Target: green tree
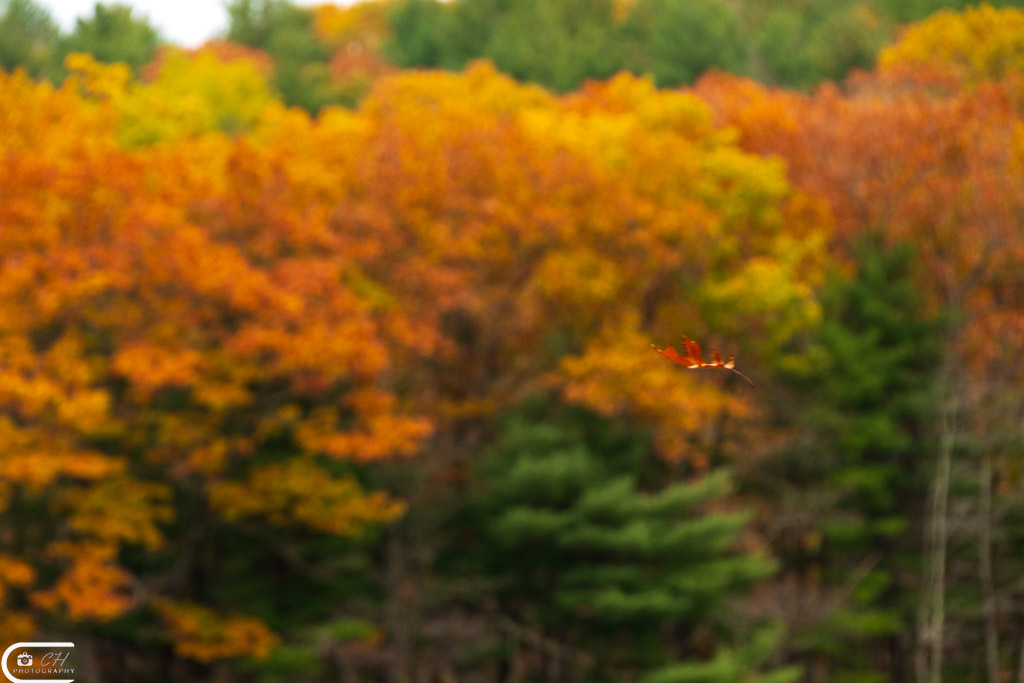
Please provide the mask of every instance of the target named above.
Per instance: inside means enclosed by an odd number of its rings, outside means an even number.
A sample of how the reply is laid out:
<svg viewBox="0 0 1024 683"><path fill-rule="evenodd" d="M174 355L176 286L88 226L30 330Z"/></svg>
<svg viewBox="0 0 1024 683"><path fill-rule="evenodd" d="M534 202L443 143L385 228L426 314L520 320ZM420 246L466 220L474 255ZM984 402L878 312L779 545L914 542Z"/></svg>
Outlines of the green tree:
<svg viewBox="0 0 1024 683"><path fill-rule="evenodd" d="M760 27L757 45L761 60L761 77L771 83L799 86L810 85L820 79L815 65L805 50L806 36L809 29L807 15L795 8L781 5L769 11Z"/></svg>
<svg viewBox="0 0 1024 683"><path fill-rule="evenodd" d="M58 27L48 12L32 0L0 0L0 68L11 71L18 67L24 67L30 76L36 78L53 77L57 60L56 48L59 35Z"/></svg>
<svg viewBox="0 0 1024 683"><path fill-rule="evenodd" d="M830 12L814 29L808 39L807 52L810 59L822 77L838 81L845 77L849 71L856 68L867 69L873 66L876 54L889 38L889 27L876 13L868 3L857 2L841 10Z"/></svg>
<svg viewBox="0 0 1024 683"><path fill-rule="evenodd" d="M531 0L518 3L498 23L486 53L500 69L521 79L539 83L557 91L570 91L587 78L607 78L623 67L612 21L612 5L610 0Z"/></svg>
<svg viewBox="0 0 1024 683"><path fill-rule="evenodd" d="M407 0L392 11L391 22L395 37L388 50L392 58L399 66L460 69L471 59L483 57L491 58L501 70L525 81L535 82L557 91L570 91L589 78L606 78L623 68L617 31L613 21L611 0L522 0L512 3L501 0L469 0L448 5L432 0Z"/></svg>
<svg viewBox="0 0 1024 683"><path fill-rule="evenodd" d="M98 61L106 63L122 62L128 64L137 75L142 66L153 60L160 40L157 30L145 19L134 16L131 7L125 5L96 3L92 17L85 19L79 18L74 29L62 42L62 54L77 52L89 53Z"/></svg>
<svg viewBox="0 0 1024 683"><path fill-rule="evenodd" d="M904 636L914 631L914 595L920 563L920 529L929 463L922 455L932 401L932 381L939 359L939 328L937 322L924 314L920 297L913 283L914 259L910 248L884 249L876 236L861 241L857 251L858 274L851 278L834 277L824 296L825 319L802 365L783 370L800 396L799 413L791 416L800 436L769 466L783 475L784 484L769 476L764 481L774 481L769 497L786 490L776 522L777 551L786 571L802 577L815 596L813 611L794 615L794 647L805 655L809 668L827 674L827 679L867 681L906 680L910 673L910 640Z"/></svg>
<svg viewBox="0 0 1024 683"><path fill-rule="evenodd" d="M389 17L394 36L385 48L388 55L397 66L404 68L418 67L435 68L460 68L465 61L459 57L467 58L481 54L482 46L475 50L469 50L463 55L457 53L448 39L450 10L436 0L408 0L394 9Z"/></svg>
<svg viewBox="0 0 1024 683"><path fill-rule="evenodd" d="M739 18L733 8L722 0L637 0L627 22L627 29L640 44L640 62L629 65L633 71L652 73L659 86L665 87L690 83L706 70L715 67L734 72L746 71L747 54L740 32Z"/></svg>
<svg viewBox="0 0 1024 683"><path fill-rule="evenodd" d="M337 103L342 97L332 86L329 68L331 53L330 47L318 39L314 30L315 17L312 11L298 7L286 0L235 0L227 6L230 20L227 38L231 41L261 49L270 54L274 61L274 84L286 105L300 106L314 113L327 104Z"/></svg>
<svg viewBox="0 0 1024 683"><path fill-rule="evenodd" d="M476 468L464 521L474 528L478 546L460 546L453 571L459 576L484 573L498 586L493 594L503 616L535 636L522 644L528 649L549 641L565 651L566 665L578 669L575 680L732 681L752 671L774 654L776 639L769 631L758 631L744 647L729 648L736 641L726 616L730 600L744 593L753 582L774 572L772 559L738 550L735 543L748 522L747 513L712 509L730 490L729 478L723 470L692 481L672 481L667 467L654 459L647 438L585 410L535 402L528 405L502 423L494 450ZM786 680L795 672L784 670L765 680Z"/></svg>

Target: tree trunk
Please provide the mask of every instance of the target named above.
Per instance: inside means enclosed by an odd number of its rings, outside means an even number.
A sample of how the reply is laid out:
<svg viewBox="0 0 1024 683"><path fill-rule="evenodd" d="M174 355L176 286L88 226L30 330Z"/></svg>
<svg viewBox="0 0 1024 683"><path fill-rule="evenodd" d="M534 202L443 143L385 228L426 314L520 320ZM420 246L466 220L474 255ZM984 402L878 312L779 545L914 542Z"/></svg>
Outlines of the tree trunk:
<svg viewBox="0 0 1024 683"><path fill-rule="evenodd" d="M939 444L931 490L931 501L925 541L924 589L918 614L918 646L915 658L915 667L919 683L941 683L944 651L946 573L946 563L949 531L948 526L949 491L953 453L956 445L959 404L959 388L955 380L954 369L956 365L955 346L951 338L947 338L942 374L943 380L939 398L940 404L938 431Z"/></svg>
<svg viewBox="0 0 1024 683"><path fill-rule="evenodd" d="M980 469L979 504L979 575L983 600L982 607L984 623L985 658L988 679L989 683L999 683L998 635L996 625L996 604L992 565L992 544L991 539L992 509L992 477L991 454L987 452L983 455Z"/></svg>
<svg viewBox="0 0 1024 683"><path fill-rule="evenodd" d="M412 658L412 635L410 613L406 600L408 596L408 581L406 567L405 541L402 537L402 530L397 526L390 530L387 548L387 570L388 602L386 615L390 645L390 683L411 683Z"/></svg>

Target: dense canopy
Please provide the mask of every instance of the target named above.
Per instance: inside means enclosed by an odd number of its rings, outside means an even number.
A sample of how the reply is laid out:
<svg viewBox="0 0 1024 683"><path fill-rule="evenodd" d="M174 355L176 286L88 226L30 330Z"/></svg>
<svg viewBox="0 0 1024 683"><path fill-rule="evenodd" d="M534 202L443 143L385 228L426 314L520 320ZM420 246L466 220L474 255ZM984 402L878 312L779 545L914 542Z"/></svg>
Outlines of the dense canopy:
<svg viewBox="0 0 1024 683"><path fill-rule="evenodd" d="M945 9L892 33L895 22L921 18L935 3L829 2L386 0L304 9L280 0L238 0L227 36L193 50L159 44L155 30L123 7L101 5L66 36L29 0L0 3L0 641L73 640L82 681L669 681L1004 680L1024 662L1020 609L1024 288L1024 13L1008 8Z"/></svg>

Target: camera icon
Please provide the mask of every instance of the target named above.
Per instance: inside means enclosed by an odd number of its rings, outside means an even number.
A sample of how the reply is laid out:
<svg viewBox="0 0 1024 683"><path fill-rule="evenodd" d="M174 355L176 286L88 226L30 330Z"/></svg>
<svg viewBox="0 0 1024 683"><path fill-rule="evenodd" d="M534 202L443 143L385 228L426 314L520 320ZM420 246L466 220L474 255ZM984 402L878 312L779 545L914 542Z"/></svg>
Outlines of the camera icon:
<svg viewBox="0 0 1024 683"><path fill-rule="evenodd" d="M17 658L17 662L19 666L26 667L33 665L33 658L30 654L26 653L20 653Z"/></svg>

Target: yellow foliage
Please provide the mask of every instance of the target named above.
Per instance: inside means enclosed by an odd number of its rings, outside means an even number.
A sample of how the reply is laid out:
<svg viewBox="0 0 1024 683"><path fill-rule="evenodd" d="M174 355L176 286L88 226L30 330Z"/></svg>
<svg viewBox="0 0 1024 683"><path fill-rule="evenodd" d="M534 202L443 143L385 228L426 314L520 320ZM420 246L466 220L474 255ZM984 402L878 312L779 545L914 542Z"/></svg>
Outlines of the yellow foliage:
<svg viewBox="0 0 1024 683"><path fill-rule="evenodd" d="M34 83L21 69L9 74L0 69L0 144L7 154L18 154L26 165L33 159L45 159L68 168L82 161L83 154L108 152L117 141L112 133L113 112L108 109L91 107L83 101L72 79L57 91L47 83ZM0 248L12 241L42 238L41 229L55 208L50 204L35 206L29 201L5 202L0 205L0 215L9 230L0 231ZM25 170L40 169L38 161ZM0 282L0 292L8 285ZM98 84L100 88L113 86Z"/></svg>
<svg viewBox="0 0 1024 683"><path fill-rule="evenodd" d="M73 479L99 480L124 468L124 460L97 453L80 451L64 453L54 453L50 451L27 451L27 452L7 454L0 464L0 478L26 486L30 491L37 492L60 476L66 476Z"/></svg>
<svg viewBox="0 0 1024 683"><path fill-rule="evenodd" d="M47 580L31 594L34 609L74 621L116 619L149 590L148 561L117 563L167 547L193 554L174 505L208 506L213 529L243 520L270 533L356 534L404 514L405 502L361 488L358 475L376 461L423 454L431 434L441 446L461 440L453 425L487 420L534 389L555 385L571 401L651 427L662 456L704 467L722 415L741 419L753 413L749 399L722 376L698 376L661 361L648 346L686 332L737 356L740 367L753 376L791 336L815 323L813 294L824 258L812 204L790 190L782 164L740 151L736 132L715 128L709 108L693 95L657 90L649 80L624 75L563 98L513 80L480 61L461 74L424 72L383 75L358 111L325 110L318 119L270 100L260 56L220 44L191 54L166 50L141 84L81 54L68 59L73 74L59 91L19 76L0 76L0 189L0 248L0 497L29 496L49 505L62 542L17 556ZM276 640L261 624L154 597L180 656L206 661L268 652ZM368 18L322 8L320 27L343 41L374 25ZM732 340L762 325L776 329L770 344Z"/></svg>
<svg viewBox="0 0 1024 683"><path fill-rule="evenodd" d="M450 126L455 118L466 122L489 116L517 114L535 107L552 106L556 100L540 86L519 84L512 78L498 72L492 63L483 60L472 62L462 74L454 74L440 71L400 72L380 82L359 111L371 121L382 119L387 120L397 115L397 121L406 125L417 124L426 128L421 132L435 136L442 132L441 126ZM402 109L393 108L400 102Z"/></svg>
<svg viewBox="0 0 1024 683"><path fill-rule="evenodd" d="M341 429L336 423L336 413L331 410L315 410L309 418L298 425L295 433L297 441L309 452L321 453L333 458L361 461L372 461L395 455L408 456L415 454L419 445L433 430L433 422L428 418L400 417L390 412L374 412L362 413L363 417L353 428Z"/></svg>
<svg viewBox="0 0 1024 683"><path fill-rule="evenodd" d="M391 33L389 21L389 15L395 4L394 0L364 0L346 7L335 4L322 4L314 7L314 28L319 39L338 45L357 43L373 50L379 49L381 44Z"/></svg>
<svg viewBox="0 0 1024 683"><path fill-rule="evenodd" d="M205 606L192 603L160 599L153 602L153 606L166 628L176 653L180 656L207 663L220 659L247 657L263 659L270 655L280 642L279 637L267 628L261 620L253 617L239 616L221 617Z"/></svg>
<svg viewBox="0 0 1024 683"><path fill-rule="evenodd" d="M231 59L213 48L200 50L193 54L167 47L161 57L152 80L147 83L134 83L126 66L122 64L102 65L86 54L72 54L67 57L66 65L70 72L69 83L86 97L109 102L117 112L119 141L127 148L163 142L169 142L219 131L234 133L251 128L273 101L266 76L256 62L243 56Z"/></svg>
<svg viewBox="0 0 1024 683"><path fill-rule="evenodd" d="M68 517L68 523L71 529L78 533L99 541L122 544L139 544L150 550L160 547L164 543L164 538L157 525L171 521L174 517L174 509L170 506L171 490L167 485L136 481L126 478L109 478L85 490L68 492L63 501L72 511Z"/></svg>
<svg viewBox="0 0 1024 683"><path fill-rule="evenodd" d="M4 638L8 642L23 640L35 633L35 622L28 613L11 609L10 601L8 597L11 588L24 589L34 584L36 580L36 572L32 566L11 556L0 555L0 638Z"/></svg>
<svg viewBox="0 0 1024 683"><path fill-rule="evenodd" d="M279 527L300 524L326 533L346 535L357 534L367 527L393 520L404 512L405 504L380 492L365 494L356 480L350 476L335 477L319 466L309 461L296 459L283 463L255 468L246 482L221 481L212 483L209 490L211 504L229 520L258 516Z"/></svg>
<svg viewBox="0 0 1024 683"><path fill-rule="evenodd" d="M567 313L577 309L588 309L613 302L621 291L625 277L618 265L612 260L585 249L553 253L541 261L532 277L541 296L552 301Z"/></svg>
<svg viewBox="0 0 1024 683"><path fill-rule="evenodd" d="M771 255L751 259L724 277L713 277L699 287L700 296L707 301L711 319L720 333L736 335L744 330L733 321L744 321L747 331L753 321L758 331L758 342L763 351L770 349L776 352L790 339L798 334L814 328L821 322L821 310L815 288L824 278L824 266L827 260L825 234L819 230L799 240L787 234L777 235Z"/></svg>
<svg viewBox="0 0 1024 683"><path fill-rule="evenodd" d="M7 416L0 416L0 452L3 456L0 460L0 481L16 483L36 493L61 477L89 481L99 480L123 470L125 463L123 459L75 447L72 443L54 433L48 433L42 441L33 433L20 427Z"/></svg>
<svg viewBox="0 0 1024 683"><path fill-rule="evenodd" d="M734 418L750 415L751 409L748 398L723 392L718 386L725 378L701 376L660 360L650 349L650 339L637 329L636 320L628 318L617 325L611 325L592 341L582 355L567 358L561 363L565 378L565 397L610 417L630 419L655 425L655 439L660 455L671 461L686 460L699 469L706 468L710 435L716 422L726 413Z"/></svg>
<svg viewBox="0 0 1024 683"><path fill-rule="evenodd" d="M996 8L987 3L958 12L941 10L922 21L908 27L897 42L880 53L879 64L883 70L892 70L907 66L923 66L951 68L969 84L985 80L997 80L1007 75L1024 73L1024 12L1014 8Z"/></svg>
<svg viewBox="0 0 1024 683"><path fill-rule="evenodd" d="M83 97L102 100L115 100L121 97L129 86L132 78L130 67L124 63L104 64L97 61L90 53L71 53L64 59L64 65L70 73L69 81Z"/></svg>
<svg viewBox="0 0 1024 683"><path fill-rule="evenodd" d="M265 74L258 63L246 58L226 59L213 48L202 49L192 54L166 47L158 71L147 85L153 99L181 102L194 99L197 108L203 109L212 120L212 129L233 133L243 131L255 124L264 110L273 100Z"/></svg>

